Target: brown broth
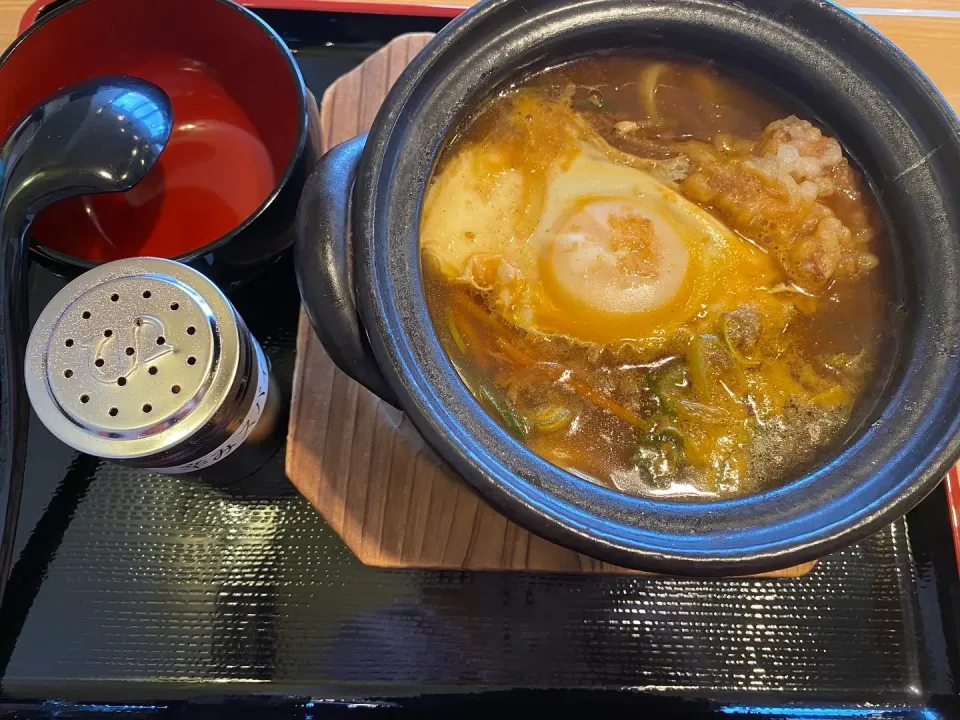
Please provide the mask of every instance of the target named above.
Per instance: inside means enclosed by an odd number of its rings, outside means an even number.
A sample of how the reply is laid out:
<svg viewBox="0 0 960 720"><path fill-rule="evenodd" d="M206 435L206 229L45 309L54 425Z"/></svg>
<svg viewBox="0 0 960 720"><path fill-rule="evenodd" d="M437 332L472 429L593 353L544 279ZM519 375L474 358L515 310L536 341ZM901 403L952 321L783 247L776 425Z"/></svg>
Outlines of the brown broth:
<svg viewBox="0 0 960 720"><path fill-rule="evenodd" d="M892 329L880 215L860 175L846 160L832 162L835 145L791 114L804 115L777 90L750 84L711 63L623 54L586 57L543 72L490 99L442 153L435 181L461 153L472 152L480 201L500 202L508 173L519 171L527 179L516 226L524 232L503 242L503 247L521 248L544 206L543 195L549 168L571 152L555 129L525 136L524 122L545 123L546 112L515 118L520 96L570 109L618 162L645 163L660 179L779 262L787 281L749 302L721 310L706 309L683 327L651 342L586 343L519 323L495 299L505 286L503 261L511 262L507 249L494 264L442 268L424 249L423 264L426 299L439 338L466 385L496 420L534 452L577 475L632 494L685 498L739 496L780 484L814 461L840 438L857 402L871 382ZM817 193L815 200L798 199L790 179L754 168L755 159L792 158L784 146L807 148L799 154L822 165L814 175L789 169L802 193ZM487 239L470 230L454 242L482 244ZM837 221L844 227L836 253L830 231ZM423 214L444 212L429 194ZM790 118L781 131L764 129L782 118Z"/></svg>

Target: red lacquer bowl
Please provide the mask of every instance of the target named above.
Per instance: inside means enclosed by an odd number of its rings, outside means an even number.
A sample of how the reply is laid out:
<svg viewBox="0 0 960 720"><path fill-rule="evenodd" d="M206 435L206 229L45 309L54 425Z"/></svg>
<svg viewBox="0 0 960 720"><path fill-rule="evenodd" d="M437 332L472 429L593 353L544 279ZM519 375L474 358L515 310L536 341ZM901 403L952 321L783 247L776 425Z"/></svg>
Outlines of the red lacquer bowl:
<svg viewBox="0 0 960 720"><path fill-rule="evenodd" d="M254 14L227 0L74 0L42 18L24 33L0 61L0 138L4 138L27 110L62 87L99 75L132 75L159 85L171 97L175 124L167 146L154 170L129 193L73 198L54 205L40 215L33 228L35 250L47 261L83 270L98 263L130 256L147 255L190 261L202 256L205 263L220 258L237 265L255 265L275 255L292 241L290 229L302 185L318 154L310 141L307 93L296 63L279 37Z"/></svg>

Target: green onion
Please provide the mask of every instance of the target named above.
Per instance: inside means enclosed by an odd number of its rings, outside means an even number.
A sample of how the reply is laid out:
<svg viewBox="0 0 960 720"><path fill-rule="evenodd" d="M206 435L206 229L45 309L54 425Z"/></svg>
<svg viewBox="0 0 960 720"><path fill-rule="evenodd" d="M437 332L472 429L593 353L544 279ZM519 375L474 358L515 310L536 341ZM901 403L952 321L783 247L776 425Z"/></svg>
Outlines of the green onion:
<svg viewBox="0 0 960 720"><path fill-rule="evenodd" d="M538 431L545 432L551 432L560 429L568 424L572 420L573 414L570 410L561 406L549 406L527 416L531 423Z"/></svg>
<svg viewBox="0 0 960 720"><path fill-rule="evenodd" d="M461 353L466 352L466 345L454 321L452 314L448 314L448 325L451 336L455 344Z"/></svg>
<svg viewBox="0 0 960 720"><path fill-rule="evenodd" d="M482 400L501 417L508 431L519 439L523 439L527 435L528 431L526 425L514 412L510 407L508 401L497 393L485 386L481 386L479 390L479 394Z"/></svg>
<svg viewBox="0 0 960 720"><path fill-rule="evenodd" d="M714 339L711 335L698 335L691 339L687 354L687 360L694 390L698 398L704 402L709 401L713 396L710 380L708 376L707 360L706 355L708 351L705 346Z"/></svg>
<svg viewBox="0 0 960 720"><path fill-rule="evenodd" d="M643 436L638 441L638 449L634 456L634 463L640 465L652 460L650 453L655 453L656 457L664 458L674 467L682 465L686 462L683 437L679 430L671 426L667 426Z"/></svg>

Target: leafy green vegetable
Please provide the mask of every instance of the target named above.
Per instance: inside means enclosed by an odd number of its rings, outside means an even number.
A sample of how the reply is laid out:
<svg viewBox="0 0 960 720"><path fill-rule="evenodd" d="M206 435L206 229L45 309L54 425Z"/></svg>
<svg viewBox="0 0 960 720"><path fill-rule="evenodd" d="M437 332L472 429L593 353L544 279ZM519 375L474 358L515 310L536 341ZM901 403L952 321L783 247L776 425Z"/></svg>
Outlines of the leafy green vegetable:
<svg viewBox="0 0 960 720"><path fill-rule="evenodd" d="M670 426L661 428L659 431L648 436L651 441L659 445L668 444L682 451L684 442L683 436L679 430Z"/></svg>
<svg viewBox="0 0 960 720"><path fill-rule="evenodd" d="M513 410L504 396L486 386L480 386L479 391L479 395L485 403L503 419L504 424L508 431L519 439L525 438L528 433L528 429L526 424Z"/></svg>
<svg viewBox="0 0 960 720"><path fill-rule="evenodd" d="M668 415L674 415L677 401L689 384L686 367L682 361L677 361L647 375L644 381L644 386L647 393L654 401L660 411Z"/></svg>
<svg viewBox="0 0 960 720"><path fill-rule="evenodd" d="M686 459L683 436L677 428L670 426L666 426L642 436L638 439L638 448L633 459L634 464L649 471L653 478L662 473L664 460L671 473L686 463ZM655 469L660 465L660 470Z"/></svg>

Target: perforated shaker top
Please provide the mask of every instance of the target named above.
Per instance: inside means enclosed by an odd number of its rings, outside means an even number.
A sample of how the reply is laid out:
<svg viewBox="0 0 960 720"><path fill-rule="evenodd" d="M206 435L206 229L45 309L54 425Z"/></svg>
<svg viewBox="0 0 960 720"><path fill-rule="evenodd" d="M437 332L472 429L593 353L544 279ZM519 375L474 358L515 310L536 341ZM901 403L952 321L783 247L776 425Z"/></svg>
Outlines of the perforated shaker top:
<svg viewBox="0 0 960 720"><path fill-rule="evenodd" d="M60 439L78 450L102 457L117 459L143 458L176 445L201 428L226 399L238 367L240 344L238 325L231 305L214 284L197 271L174 261L154 258L136 258L111 262L81 275L62 289L44 309L32 331L27 347L25 377L29 397L41 421Z"/></svg>

